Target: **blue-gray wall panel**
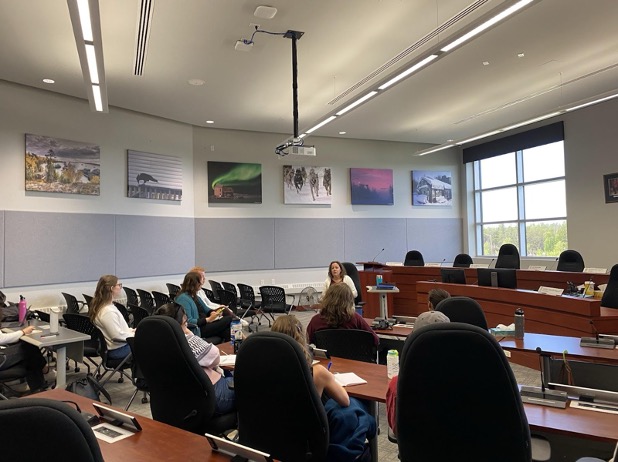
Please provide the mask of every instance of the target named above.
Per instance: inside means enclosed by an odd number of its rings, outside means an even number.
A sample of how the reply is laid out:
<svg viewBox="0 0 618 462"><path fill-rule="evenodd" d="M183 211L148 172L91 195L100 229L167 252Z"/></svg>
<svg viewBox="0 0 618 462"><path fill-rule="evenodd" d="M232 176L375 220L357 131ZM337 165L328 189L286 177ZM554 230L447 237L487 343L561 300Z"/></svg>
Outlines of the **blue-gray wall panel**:
<svg viewBox="0 0 618 462"><path fill-rule="evenodd" d="M425 262L442 262L445 258L445 265L453 262L454 258L457 254L462 252L463 247L462 236L462 220L459 218L441 218L424 219L407 219L407 250L419 250L423 255Z"/></svg>
<svg viewBox="0 0 618 462"><path fill-rule="evenodd" d="M8 287L98 280L101 274L114 273L114 215L28 212L5 211L5 285Z"/></svg>
<svg viewBox="0 0 618 462"><path fill-rule="evenodd" d="M405 219L391 218L359 218L359 219L345 219L345 260L353 262L371 261L379 254L376 260L383 263L387 261L403 261L406 247L406 224Z"/></svg>
<svg viewBox="0 0 618 462"><path fill-rule="evenodd" d="M119 215L116 218L116 274L120 277L144 277L184 273L195 263L195 231L193 218L173 217L158 217Z"/></svg>
<svg viewBox="0 0 618 462"><path fill-rule="evenodd" d="M266 270L274 268L274 218L235 218L229 219L207 218L195 218L195 263L205 267L207 271Z"/></svg>
<svg viewBox="0 0 618 462"><path fill-rule="evenodd" d="M276 269L293 268L327 267L330 261L342 259L344 252L344 224L342 219L280 219L275 220L275 265Z"/></svg>
<svg viewBox="0 0 618 462"><path fill-rule="evenodd" d="M6 244L4 237L4 216L5 212L0 210L0 241L2 244L0 248L0 287L5 287L4 272L4 261L5 253L4 251Z"/></svg>

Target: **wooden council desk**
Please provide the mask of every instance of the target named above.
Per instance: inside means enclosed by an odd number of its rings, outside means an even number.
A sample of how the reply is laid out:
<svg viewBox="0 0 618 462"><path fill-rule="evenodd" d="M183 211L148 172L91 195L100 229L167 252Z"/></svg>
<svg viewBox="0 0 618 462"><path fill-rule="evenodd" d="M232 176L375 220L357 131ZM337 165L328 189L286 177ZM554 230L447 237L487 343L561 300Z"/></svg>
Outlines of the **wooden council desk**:
<svg viewBox="0 0 618 462"><path fill-rule="evenodd" d="M135 462L166 461L173 462L181 460L192 461L227 462L231 460L229 456L211 451L210 445L205 437L179 429L143 416L116 408L117 410L136 416L143 430L132 436L111 444L97 439L105 462ZM61 389L55 389L29 396L33 398L45 398L60 401L75 401L83 411L96 414L91 400Z"/></svg>
<svg viewBox="0 0 618 462"><path fill-rule="evenodd" d="M578 337L594 335L594 326L600 333L613 333L618 332L618 309L601 307L599 299L564 296L555 296L543 294L529 290L485 287L473 285L449 284L438 282L417 282L417 311L426 311L428 291L434 288L441 288L446 290L453 296L465 296L475 299L481 306L487 319L488 326L493 327L500 323L508 325L513 323L515 309L522 307L525 314L525 332Z"/></svg>

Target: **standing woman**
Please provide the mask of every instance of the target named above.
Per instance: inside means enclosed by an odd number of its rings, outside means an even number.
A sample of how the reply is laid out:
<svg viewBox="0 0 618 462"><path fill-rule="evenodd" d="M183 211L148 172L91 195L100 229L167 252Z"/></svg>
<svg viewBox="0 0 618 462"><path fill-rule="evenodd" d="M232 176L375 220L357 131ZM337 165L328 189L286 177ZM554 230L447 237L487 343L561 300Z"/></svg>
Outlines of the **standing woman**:
<svg viewBox="0 0 618 462"><path fill-rule="evenodd" d="M338 261L332 261L329 266L328 277L325 281L325 289L329 288L331 284L338 284L343 283L347 285L352 292L354 298L356 298L358 295L356 288L353 281L346 273L345 269L342 264Z"/></svg>
<svg viewBox="0 0 618 462"><path fill-rule="evenodd" d="M99 279L93 299L89 306L89 316L94 325L100 329L105 339L108 352L109 359L122 359L130 354L130 347L126 342L126 338L134 336L135 329L129 328L126 321L123 316L113 303L113 298L119 298L122 290L122 284L115 275L104 275Z"/></svg>
<svg viewBox="0 0 618 462"><path fill-rule="evenodd" d="M188 323L193 333L202 337L210 337L219 336L225 341L230 340L230 326L233 316L225 316L222 309L211 309L199 298L198 293L201 289L203 283L203 279L201 274L197 272L189 272L185 276L179 292L175 299L177 303L183 306L188 319Z"/></svg>

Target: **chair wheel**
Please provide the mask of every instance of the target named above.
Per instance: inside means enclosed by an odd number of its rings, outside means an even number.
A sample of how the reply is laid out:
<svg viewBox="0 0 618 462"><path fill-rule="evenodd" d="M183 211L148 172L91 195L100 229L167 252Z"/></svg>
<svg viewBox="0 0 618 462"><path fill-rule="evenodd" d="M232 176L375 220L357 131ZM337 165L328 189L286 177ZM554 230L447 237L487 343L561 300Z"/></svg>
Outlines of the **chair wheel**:
<svg viewBox="0 0 618 462"><path fill-rule="evenodd" d="M142 398L141 402L143 403L141 404L145 404L148 403L148 398Z"/></svg>
<svg viewBox="0 0 618 462"><path fill-rule="evenodd" d="M80 369L81 368L77 367L74 369L75 373L79 373Z"/></svg>
<svg viewBox="0 0 618 462"><path fill-rule="evenodd" d="M122 383L124 382L124 378L122 377L120 377L117 381L118 383Z"/></svg>

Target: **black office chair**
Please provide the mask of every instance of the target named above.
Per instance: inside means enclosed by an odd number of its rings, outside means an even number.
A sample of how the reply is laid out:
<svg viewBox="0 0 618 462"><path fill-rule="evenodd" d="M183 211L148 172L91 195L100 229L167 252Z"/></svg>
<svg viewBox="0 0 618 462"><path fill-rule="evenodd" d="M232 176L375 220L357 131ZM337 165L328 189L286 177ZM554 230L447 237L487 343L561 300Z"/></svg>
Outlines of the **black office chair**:
<svg viewBox="0 0 618 462"><path fill-rule="evenodd" d="M440 301L435 308L436 311L440 311L448 317L451 322L467 323L478 327L487 331L488 329L486 318L482 309L478 302L471 298L463 296L455 296Z"/></svg>
<svg viewBox="0 0 618 462"><path fill-rule="evenodd" d="M155 302L152 294L148 291L141 289L136 289L139 296L140 302L139 306L147 311L149 315L153 315L155 308Z"/></svg>
<svg viewBox="0 0 618 462"><path fill-rule="evenodd" d="M215 416L215 393L213 385L193 354L179 323L174 319L164 316L152 316L143 320L136 332L134 345L136 358L150 390L150 405L153 419L201 435L207 432L213 434L221 434L226 430L236 427L236 413Z"/></svg>
<svg viewBox="0 0 618 462"><path fill-rule="evenodd" d="M224 289L229 291L235 294L237 298L237 304L239 307L240 303L240 299L236 285L233 284L228 282L222 281L221 284Z"/></svg>
<svg viewBox="0 0 618 462"><path fill-rule="evenodd" d="M127 310L126 306L118 302L114 301L113 303L114 305L123 316L123 317L129 326L132 326L132 320L128 310Z"/></svg>
<svg viewBox="0 0 618 462"><path fill-rule="evenodd" d="M126 370L131 368L132 353L121 359L109 358L107 344L104 336L100 329L95 326L95 330L91 337L97 338L99 347L98 353L101 358L101 362L97 371L96 379L99 381L102 388L116 373L120 374L117 380L118 383L123 383L126 376L131 381L131 377L126 372Z"/></svg>
<svg viewBox="0 0 618 462"><path fill-rule="evenodd" d="M63 316L67 328L91 336L91 339L83 341L84 347L83 353L84 359L83 363L87 366L88 372L90 374L90 367L89 362L94 366L95 370L99 370L101 363L94 360L95 357L101 359L100 352L99 338L95 333L96 328L87 315L70 313L65 313Z"/></svg>
<svg viewBox="0 0 618 462"><path fill-rule="evenodd" d="M127 302L127 306L131 305L135 305L140 306L139 299L137 292L129 287L123 286L124 291L125 291Z"/></svg>
<svg viewBox="0 0 618 462"><path fill-rule="evenodd" d="M166 286L168 289L170 299L173 300L180 291L180 286L170 283L166 283Z"/></svg>
<svg viewBox="0 0 618 462"><path fill-rule="evenodd" d="M357 296L355 298L355 309L362 309L365 303L362 299L362 293L361 289L360 278L357 267L353 263L349 262L343 262L342 264L344 268L347 275L351 278L353 282L357 292Z"/></svg>
<svg viewBox="0 0 618 462"><path fill-rule="evenodd" d="M618 308L618 263L611 268L609 277L606 288L603 294L601 302L601 306L605 307L614 308Z"/></svg>
<svg viewBox="0 0 618 462"><path fill-rule="evenodd" d="M93 301L93 296L88 295L86 294L82 294L85 301L85 305L88 305L88 307L90 306L92 299Z"/></svg>
<svg viewBox="0 0 618 462"><path fill-rule="evenodd" d="M132 382L135 387L135 390L130 399L125 407L125 411L129 409L138 392L142 391L143 395L141 402L145 405L148 401L147 396L149 392L149 388L146 380L137 361L134 353L135 349L135 337L127 337L127 343L132 351L131 372L131 378Z"/></svg>
<svg viewBox="0 0 618 462"><path fill-rule="evenodd" d="M249 316L249 331L252 331L252 326L259 312L261 302L255 300L255 295L253 287L245 284L239 283L238 286L240 297L239 307L240 307L239 316L245 319Z"/></svg>
<svg viewBox="0 0 618 462"><path fill-rule="evenodd" d="M141 321L150 315L147 310L139 306L130 304L129 303L128 308L132 322L129 325L130 327L137 328Z"/></svg>
<svg viewBox="0 0 618 462"><path fill-rule="evenodd" d="M212 303L219 304L219 302L215 296L212 290L204 287L202 287L202 289L206 296L208 300L212 302Z"/></svg>
<svg viewBox="0 0 618 462"><path fill-rule="evenodd" d="M265 315L271 327L271 319L274 323L274 313L289 314L293 305L287 303L287 297L284 289L277 286L262 286L259 288L261 297L261 309L260 323L262 317Z"/></svg>
<svg viewBox="0 0 618 462"><path fill-rule="evenodd" d="M504 244L500 247L497 259L495 264L495 268L503 268L520 269L520 257L519 252L516 246L512 244Z"/></svg>
<svg viewBox="0 0 618 462"><path fill-rule="evenodd" d="M397 440L402 461L429 461L472 460L476 462L531 462L531 446L530 431L515 377L500 345L487 331L465 323L436 323L419 329L407 338L402 353L397 391Z"/></svg>
<svg viewBox="0 0 618 462"><path fill-rule="evenodd" d="M423 256L420 251L414 250L412 250L407 252L404 261L404 266L424 266L424 260Z"/></svg>
<svg viewBox="0 0 618 462"><path fill-rule="evenodd" d="M287 335L271 332L259 332L251 335L243 343L238 353L235 365L235 386L238 417L239 443L267 452L276 460L293 461L325 461L329 442L329 428L326 414L320 398L316 391L311 372L303 351L297 342ZM286 366L283 374L281 367L282 363ZM256 387L256 377L260 379Z"/></svg>
<svg viewBox="0 0 618 462"><path fill-rule="evenodd" d="M584 270L585 266L584 261L582 255L578 252L574 250L564 250L559 256L556 271L581 272Z"/></svg>
<svg viewBox="0 0 618 462"><path fill-rule="evenodd" d="M231 310L234 315L237 315L237 298L236 293L225 289L219 289L218 292L219 304L226 306Z"/></svg>
<svg viewBox="0 0 618 462"><path fill-rule="evenodd" d="M83 307L84 306L84 302L80 301L77 300L76 297L70 294L66 293L62 293L62 294L65 299L67 306L66 313L79 313Z"/></svg>
<svg viewBox="0 0 618 462"><path fill-rule="evenodd" d="M472 263L473 265L473 261L470 255L463 253L462 254L458 254L455 258L453 263L453 267L469 268Z"/></svg>
<svg viewBox="0 0 618 462"><path fill-rule="evenodd" d="M12 367L0 371L0 390L6 394L0 393L0 400L6 400L9 398L5 394L11 397L18 397L22 395L22 393L17 391L7 384L19 380L20 383L24 381L28 373L27 369L22 364L17 364ZM6 360L6 356L0 349L0 367L1 369Z"/></svg>
<svg viewBox="0 0 618 462"><path fill-rule="evenodd" d="M0 402L0 426L2 430L2 459L7 461L36 462L40 461L43 453L46 460L65 460L69 459L84 462L103 462L103 457L97 440L90 427L80 413L65 403L49 399L25 398ZM42 450L33 449L33 444L40 446Z"/></svg>
<svg viewBox="0 0 618 462"><path fill-rule="evenodd" d="M169 295L161 292L156 291L152 291L152 295L154 299L155 309L155 310L161 306L170 302L171 302Z"/></svg>
<svg viewBox="0 0 618 462"><path fill-rule="evenodd" d="M317 348L327 350L329 355L354 360L373 363L377 363L377 348L375 344L374 336L369 332L363 330L351 329L325 329L315 332L315 344Z"/></svg>
<svg viewBox="0 0 618 462"><path fill-rule="evenodd" d="M215 303L220 303L220 301L218 298L218 291L224 288L223 287L219 282L212 280L207 281L209 282L214 298Z"/></svg>

